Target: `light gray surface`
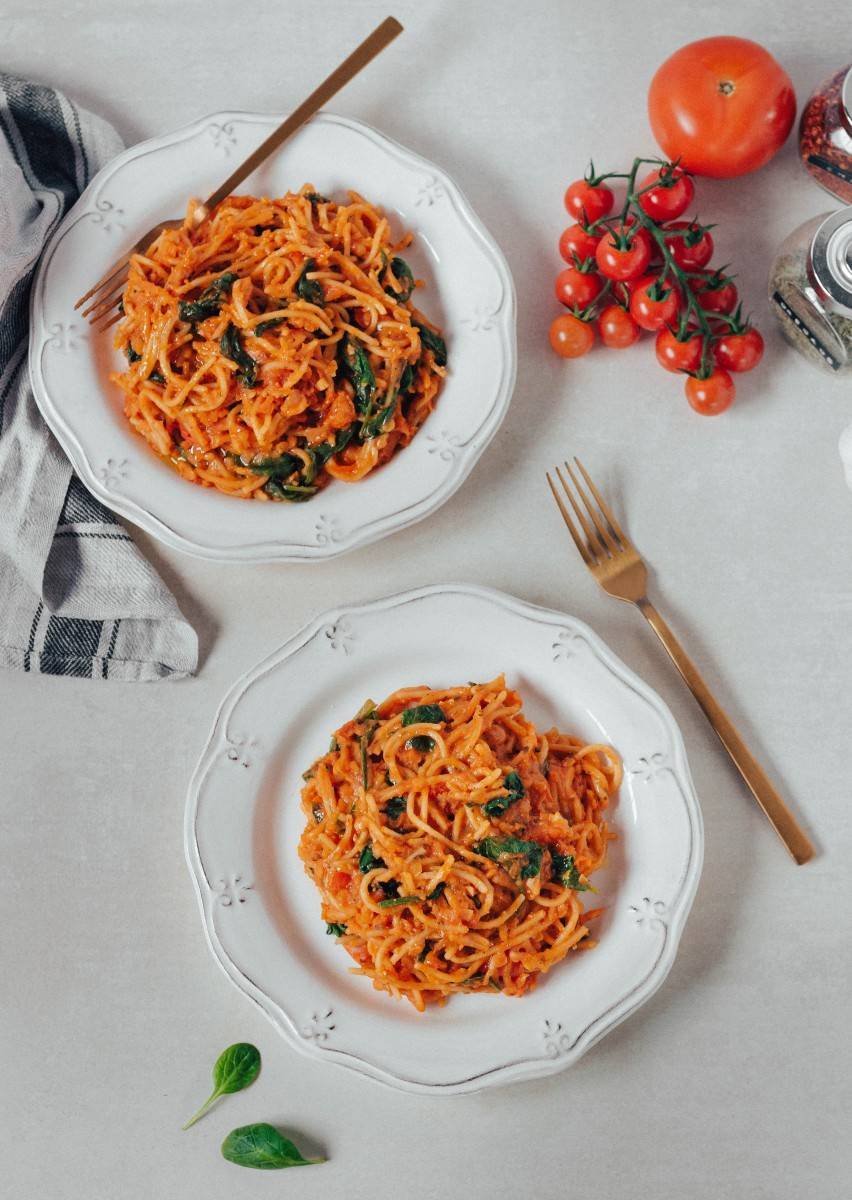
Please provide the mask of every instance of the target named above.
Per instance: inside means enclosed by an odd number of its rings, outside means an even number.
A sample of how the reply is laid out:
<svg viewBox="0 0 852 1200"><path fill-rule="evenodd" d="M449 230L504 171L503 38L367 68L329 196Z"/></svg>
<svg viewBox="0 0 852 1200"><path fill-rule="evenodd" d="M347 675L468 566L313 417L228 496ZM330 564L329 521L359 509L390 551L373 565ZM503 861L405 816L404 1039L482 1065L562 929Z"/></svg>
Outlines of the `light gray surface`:
<svg viewBox="0 0 852 1200"><path fill-rule="evenodd" d="M682 42L717 31L750 34L769 45L792 73L799 97L848 58L848 5L788 1L707 5L615 4L605 10L570 4L459 4L395 3L407 34L334 104L441 163L459 182L508 255L520 297L520 368L516 396L503 429L461 492L427 523L330 565L221 568L162 551L140 537L200 630L204 657L198 679L183 684L111 685L0 675L2 811L0 1025L0 1169L8 1195L68 1200L282 1196L388 1200L395 1197L594 1196L597 1200L834 1197L848 1193L850 1083L850 732L852 672L852 497L844 488L835 440L852 416L849 385L819 375L784 347L771 326L763 291L771 251L797 222L832 205L798 166L793 144L755 178L698 185L698 202L768 339L766 360L730 413L712 422L691 414L677 381L656 368L651 344L562 364L546 349L563 189L589 158L614 167L653 147L643 103L654 66ZM206 948L181 844L185 787L221 696L233 679L322 607L447 578L489 584L584 618L671 704L685 736L707 827L704 875L676 965L660 994L565 1075L455 1101L409 1097L294 1054L218 970ZM51 82L112 120L130 143L224 106L287 110L387 11L384 3L149 3L135 9L106 0L2 4L0 26L5 68ZM602 595L583 571L542 484L544 468L577 451L605 486L658 575L657 599L758 752L798 808L821 851L813 865L793 868L638 615ZM278 1121L330 1155L329 1165L283 1176L241 1171L218 1158L218 1142L232 1126L263 1118ZM261 1080L185 1135L178 1126L206 1095L210 1064L224 1044L254 1039L265 1056Z"/></svg>

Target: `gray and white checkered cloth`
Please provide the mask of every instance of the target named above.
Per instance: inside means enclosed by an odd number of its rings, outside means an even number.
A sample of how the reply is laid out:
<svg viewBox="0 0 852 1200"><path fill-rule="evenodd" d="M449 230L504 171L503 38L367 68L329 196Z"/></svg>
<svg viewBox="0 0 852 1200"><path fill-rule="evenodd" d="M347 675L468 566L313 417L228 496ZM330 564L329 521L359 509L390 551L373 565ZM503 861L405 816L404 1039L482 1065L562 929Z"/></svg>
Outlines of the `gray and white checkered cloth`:
<svg viewBox="0 0 852 1200"><path fill-rule="evenodd" d="M122 148L116 132L100 118L80 109L55 90L0 73L0 667L50 674L109 680L144 680L191 675L197 664L197 637L154 570L139 553L126 529L83 488L41 417L30 386L27 365L29 293L36 263L51 233L95 173Z"/></svg>

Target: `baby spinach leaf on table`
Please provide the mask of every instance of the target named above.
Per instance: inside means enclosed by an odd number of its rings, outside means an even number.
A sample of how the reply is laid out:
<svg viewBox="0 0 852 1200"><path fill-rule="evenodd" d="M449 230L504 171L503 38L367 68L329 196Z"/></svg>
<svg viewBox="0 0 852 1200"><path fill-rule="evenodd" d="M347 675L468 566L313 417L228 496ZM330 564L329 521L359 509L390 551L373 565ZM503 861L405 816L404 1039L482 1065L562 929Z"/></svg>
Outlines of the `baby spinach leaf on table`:
<svg viewBox="0 0 852 1200"><path fill-rule="evenodd" d="M390 820L395 821L406 811L407 805L405 798L401 797L394 797L387 801L384 807L384 811Z"/></svg>
<svg viewBox="0 0 852 1200"><path fill-rule="evenodd" d="M524 840L513 837L502 838L488 837L473 845L473 851L500 864L504 859L525 858L520 874L521 878L532 878L540 872L544 847L537 842Z"/></svg>
<svg viewBox="0 0 852 1200"><path fill-rule="evenodd" d="M255 386L257 373L257 362L244 349L240 332L236 326L230 323L220 339L220 349L223 355L235 363L238 367L237 375L248 387Z"/></svg>
<svg viewBox="0 0 852 1200"><path fill-rule="evenodd" d="M417 319L411 321L419 330L422 346L432 352L436 365L444 367L447 363L447 350L446 343L443 338Z"/></svg>
<svg viewBox="0 0 852 1200"><path fill-rule="evenodd" d="M523 783L517 772L513 771L506 775L503 782L507 795L500 797L494 797L483 806L483 811L490 817L503 815L513 803L521 799L526 795Z"/></svg>
<svg viewBox="0 0 852 1200"><path fill-rule="evenodd" d="M425 723L436 724L446 723L447 718L440 706L435 704L411 706L402 711L402 726L406 727L415 724Z"/></svg>
<svg viewBox="0 0 852 1200"><path fill-rule="evenodd" d="M406 746L415 750L425 753L434 749L435 745L435 740L427 735L416 735L407 741Z"/></svg>
<svg viewBox="0 0 852 1200"><path fill-rule="evenodd" d="M212 281L195 301L179 301L179 316L181 320L194 324L218 314L223 296L227 294L238 277L235 273L227 272Z"/></svg>
<svg viewBox="0 0 852 1200"><path fill-rule="evenodd" d="M236 1043L225 1049L214 1064L213 1073L214 1089L203 1105L182 1127L185 1130L199 1120L221 1096L239 1091L249 1086L257 1077L261 1064L260 1052L254 1045L247 1043Z"/></svg>
<svg viewBox="0 0 852 1200"><path fill-rule="evenodd" d="M339 359L342 369L352 384L355 394L355 406L360 415L368 415L371 410L376 387L375 375L364 347L347 336L341 340L339 352Z"/></svg>
<svg viewBox="0 0 852 1200"><path fill-rule="evenodd" d="M580 873L576 866L574 856L569 854L565 855L551 852L551 861L554 877L566 887L579 891L591 890L590 885L582 881Z"/></svg>
<svg viewBox="0 0 852 1200"><path fill-rule="evenodd" d="M397 291L390 287L385 287L385 293L398 303L403 303L409 299L415 287L414 275L405 260L398 256L391 259L389 266L392 274L396 281L400 284L401 290Z"/></svg>
<svg viewBox="0 0 852 1200"><path fill-rule="evenodd" d="M281 1169L289 1167L324 1163L324 1158L305 1158L293 1143L272 1126L266 1123L257 1123L233 1129L222 1143L221 1152L224 1158L237 1165L257 1169Z"/></svg>
<svg viewBox="0 0 852 1200"><path fill-rule="evenodd" d="M384 868L386 865L385 861L374 854L371 843L367 843L359 857L359 869L361 873L365 874L374 869Z"/></svg>
<svg viewBox="0 0 852 1200"><path fill-rule="evenodd" d="M309 258L305 262L304 266L295 287L296 294L305 301L319 306L323 306L324 298L323 286L317 281L308 279L306 275L316 269L316 264L314 260Z"/></svg>
<svg viewBox="0 0 852 1200"><path fill-rule="evenodd" d="M326 935L333 935L339 937L347 933L347 926L343 924L331 922L326 924Z"/></svg>

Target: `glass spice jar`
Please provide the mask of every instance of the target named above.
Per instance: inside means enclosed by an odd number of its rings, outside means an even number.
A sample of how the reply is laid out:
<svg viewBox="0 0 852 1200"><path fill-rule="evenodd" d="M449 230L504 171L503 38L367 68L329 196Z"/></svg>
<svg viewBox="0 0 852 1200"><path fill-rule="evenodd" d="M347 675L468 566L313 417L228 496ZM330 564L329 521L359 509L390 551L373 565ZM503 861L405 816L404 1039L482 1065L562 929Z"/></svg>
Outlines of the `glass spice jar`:
<svg viewBox="0 0 852 1200"><path fill-rule="evenodd" d="M835 74L812 95L803 110L799 133L800 154L806 168L821 186L847 203L852 203L852 66L847 66Z"/></svg>
<svg viewBox="0 0 852 1200"><path fill-rule="evenodd" d="M811 362L833 372L852 371L852 206L815 217L798 227L782 244L770 272L769 297L785 338Z"/></svg>

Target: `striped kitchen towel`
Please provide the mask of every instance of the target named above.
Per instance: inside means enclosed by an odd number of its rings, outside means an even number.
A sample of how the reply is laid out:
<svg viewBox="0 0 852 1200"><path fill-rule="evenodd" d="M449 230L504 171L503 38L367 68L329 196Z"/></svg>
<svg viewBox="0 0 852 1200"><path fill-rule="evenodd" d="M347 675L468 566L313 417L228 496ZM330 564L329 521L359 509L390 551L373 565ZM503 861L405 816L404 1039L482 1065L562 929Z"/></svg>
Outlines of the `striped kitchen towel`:
<svg viewBox="0 0 852 1200"><path fill-rule="evenodd" d="M48 238L94 174L122 148L118 136L109 125L50 88L0 73L0 666L41 673L108 680L145 680L192 675L197 663L197 637L159 577L140 554L126 529L83 487L41 417L30 386L27 365L29 292L35 267Z"/></svg>

